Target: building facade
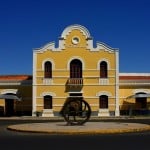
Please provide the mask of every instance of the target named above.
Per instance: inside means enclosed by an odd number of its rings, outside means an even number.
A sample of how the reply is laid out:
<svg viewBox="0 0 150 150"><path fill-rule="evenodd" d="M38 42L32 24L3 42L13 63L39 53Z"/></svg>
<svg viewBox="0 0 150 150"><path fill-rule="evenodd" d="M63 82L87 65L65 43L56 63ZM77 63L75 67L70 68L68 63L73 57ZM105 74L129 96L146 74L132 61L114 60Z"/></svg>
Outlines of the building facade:
<svg viewBox="0 0 150 150"><path fill-rule="evenodd" d="M93 47L93 39L85 26L77 25L72 25L65 28L59 39L58 48L54 42L49 43L44 46L33 51L33 75L22 78L21 75L17 81L14 75L12 80L10 78L4 79L0 78L0 103L1 113L8 115L7 101L11 101L12 105L10 103L9 109L19 113L16 114L29 115L35 116L39 115L43 117L50 117L59 116L62 109L66 101L73 99L84 99L90 105L92 112L92 116L107 116L134 115L149 114L150 108L150 74L141 74L119 73L119 53L118 49L112 48L105 44L100 42L96 42L96 47ZM9 84L9 79L11 83L13 80L13 84ZM10 114L15 114L11 112Z"/></svg>
<svg viewBox="0 0 150 150"><path fill-rule="evenodd" d="M73 25L68 27L63 31L59 40L59 44L58 48L55 48L55 43L50 43L39 49L36 49L33 53L33 112L33 116L36 111L42 111L42 116L52 116L59 113L64 104L67 99L71 99L73 97L79 98L81 97L87 101L90 105L92 109L93 114L100 116L103 115L109 116L112 114L119 117L119 74L118 69L119 63L118 54L118 50L111 48L106 45L102 43L98 43L96 48L93 47L93 40L89 32L85 27L78 25Z"/></svg>
<svg viewBox="0 0 150 150"><path fill-rule="evenodd" d="M119 103L120 115L146 115L150 114L150 74L148 73L120 73L119 76Z"/></svg>
<svg viewBox="0 0 150 150"><path fill-rule="evenodd" d="M28 115L32 115L32 77L31 75L2 75L4 76L0 76L0 116L19 116Z"/></svg>

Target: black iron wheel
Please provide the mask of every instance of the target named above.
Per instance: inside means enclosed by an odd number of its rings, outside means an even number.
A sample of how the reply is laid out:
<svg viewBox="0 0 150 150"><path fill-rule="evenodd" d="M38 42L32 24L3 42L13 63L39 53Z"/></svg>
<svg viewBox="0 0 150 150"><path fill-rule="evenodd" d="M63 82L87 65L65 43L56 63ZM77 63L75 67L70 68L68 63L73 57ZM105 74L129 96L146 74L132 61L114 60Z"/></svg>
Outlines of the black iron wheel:
<svg viewBox="0 0 150 150"><path fill-rule="evenodd" d="M91 113L91 109L88 103L84 100L83 100L74 99L69 101L65 104L63 111L63 116L65 120L67 123L67 125L82 125L88 121L90 117Z"/></svg>

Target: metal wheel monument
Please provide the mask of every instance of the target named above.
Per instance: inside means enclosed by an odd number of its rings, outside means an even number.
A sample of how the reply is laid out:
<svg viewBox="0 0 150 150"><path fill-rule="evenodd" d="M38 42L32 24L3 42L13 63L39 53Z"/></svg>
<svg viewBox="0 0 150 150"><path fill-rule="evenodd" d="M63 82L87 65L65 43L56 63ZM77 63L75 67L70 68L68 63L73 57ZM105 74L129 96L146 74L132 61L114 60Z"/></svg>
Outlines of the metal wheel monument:
<svg viewBox="0 0 150 150"><path fill-rule="evenodd" d="M65 103L61 113L62 113L62 115L67 123L67 125L82 125L88 121L91 115L91 109L89 105L85 100L81 99L73 99L71 100L70 100Z"/></svg>

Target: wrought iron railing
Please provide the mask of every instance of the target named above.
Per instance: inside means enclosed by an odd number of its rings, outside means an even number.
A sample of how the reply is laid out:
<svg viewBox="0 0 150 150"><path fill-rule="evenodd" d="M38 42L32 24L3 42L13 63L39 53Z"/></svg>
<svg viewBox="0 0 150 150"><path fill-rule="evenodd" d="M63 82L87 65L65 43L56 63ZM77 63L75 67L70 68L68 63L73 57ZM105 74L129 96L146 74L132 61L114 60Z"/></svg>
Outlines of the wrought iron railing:
<svg viewBox="0 0 150 150"><path fill-rule="evenodd" d="M69 78L67 82L67 85L83 85L83 78Z"/></svg>

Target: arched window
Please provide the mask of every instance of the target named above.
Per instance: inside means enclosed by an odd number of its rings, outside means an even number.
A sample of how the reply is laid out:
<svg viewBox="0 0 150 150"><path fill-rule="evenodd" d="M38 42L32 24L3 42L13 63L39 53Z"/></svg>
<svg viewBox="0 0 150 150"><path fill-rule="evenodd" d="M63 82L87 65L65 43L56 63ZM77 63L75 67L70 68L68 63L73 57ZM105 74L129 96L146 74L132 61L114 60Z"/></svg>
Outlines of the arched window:
<svg viewBox="0 0 150 150"><path fill-rule="evenodd" d="M107 68L107 63L104 61L103 60L100 64L100 78L107 78L108 73Z"/></svg>
<svg viewBox="0 0 150 150"><path fill-rule="evenodd" d="M46 61L48 62L45 62L44 69L44 77L47 78L52 78L52 65L50 61Z"/></svg>
<svg viewBox="0 0 150 150"><path fill-rule="evenodd" d="M70 78L82 78L82 62L80 60L76 59L75 59L71 61L70 66Z"/></svg>
<svg viewBox="0 0 150 150"><path fill-rule="evenodd" d="M108 108L108 96L104 95L100 95L102 96L99 96L99 108L105 109Z"/></svg>
<svg viewBox="0 0 150 150"><path fill-rule="evenodd" d="M47 95L45 96L44 97L44 109L52 109L52 96Z"/></svg>

